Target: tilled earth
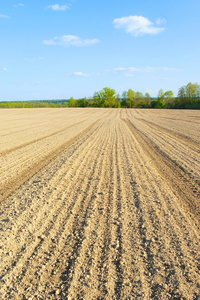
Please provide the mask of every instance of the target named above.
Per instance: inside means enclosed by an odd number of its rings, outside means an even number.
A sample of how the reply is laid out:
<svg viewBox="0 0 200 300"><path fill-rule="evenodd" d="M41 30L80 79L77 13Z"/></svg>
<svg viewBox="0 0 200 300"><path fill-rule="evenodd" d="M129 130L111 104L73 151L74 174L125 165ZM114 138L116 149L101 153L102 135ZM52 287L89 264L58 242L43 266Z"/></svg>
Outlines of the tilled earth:
<svg viewBox="0 0 200 300"><path fill-rule="evenodd" d="M38 109L0 110L0 280L0 299L174 299L200 299L200 126L200 111L112 109Z"/></svg>

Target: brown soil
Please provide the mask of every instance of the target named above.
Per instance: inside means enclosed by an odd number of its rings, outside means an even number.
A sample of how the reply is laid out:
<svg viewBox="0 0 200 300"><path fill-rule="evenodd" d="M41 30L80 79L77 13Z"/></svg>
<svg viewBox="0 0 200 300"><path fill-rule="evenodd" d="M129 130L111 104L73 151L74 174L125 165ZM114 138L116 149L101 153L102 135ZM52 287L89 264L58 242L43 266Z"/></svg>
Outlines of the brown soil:
<svg viewBox="0 0 200 300"><path fill-rule="evenodd" d="M169 299L200 299L200 148L200 111L182 110L89 109L28 109L0 110L0 274L0 299Z"/></svg>

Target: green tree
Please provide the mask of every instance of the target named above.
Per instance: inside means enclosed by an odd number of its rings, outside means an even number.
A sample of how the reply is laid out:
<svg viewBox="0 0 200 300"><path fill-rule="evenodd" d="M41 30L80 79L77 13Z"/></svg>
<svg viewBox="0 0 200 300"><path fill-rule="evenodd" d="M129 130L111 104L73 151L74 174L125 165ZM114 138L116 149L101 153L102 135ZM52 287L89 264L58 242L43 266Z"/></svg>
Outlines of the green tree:
<svg viewBox="0 0 200 300"><path fill-rule="evenodd" d="M95 92L92 99L93 99L93 106L98 107L103 107L103 101L104 103L103 99L103 95L102 91L98 91L100 92Z"/></svg>
<svg viewBox="0 0 200 300"><path fill-rule="evenodd" d="M105 87L104 89L103 87L102 95L103 93L104 105L106 107L114 107L115 103L115 92L116 94L115 90L107 87Z"/></svg>
<svg viewBox="0 0 200 300"><path fill-rule="evenodd" d="M142 93L137 91L135 94L136 107L139 107L141 105L139 104L142 100L143 102L144 97Z"/></svg>
<svg viewBox="0 0 200 300"><path fill-rule="evenodd" d="M128 98L128 92L127 91L123 91L122 94L122 98L121 96L122 100L123 102L125 99L125 102Z"/></svg>
<svg viewBox="0 0 200 300"><path fill-rule="evenodd" d="M127 91L123 91L122 93L121 100L122 98L121 106L123 107L127 107L128 96L128 92Z"/></svg>
<svg viewBox="0 0 200 300"><path fill-rule="evenodd" d="M179 88L178 94L178 98L181 100L183 100L186 96L186 88L187 87L183 86Z"/></svg>
<svg viewBox="0 0 200 300"><path fill-rule="evenodd" d="M167 91L164 93L165 103L172 104L172 103L174 99L174 93L170 90L171 91Z"/></svg>
<svg viewBox="0 0 200 300"><path fill-rule="evenodd" d="M120 98L120 95L118 94L116 94L115 99L115 103L114 107L116 108L120 108L121 106L121 102L122 102Z"/></svg>
<svg viewBox="0 0 200 300"><path fill-rule="evenodd" d="M68 108L69 107L75 107L76 105L76 101L72 96L69 100Z"/></svg>
<svg viewBox="0 0 200 300"><path fill-rule="evenodd" d="M157 98L163 101L165 96L163 89L160 89L158 92Z"/></svg>
<svg viewBox="0 0 200 300"><path fill-rule="evenodd" d="M78 107L88 107L89 104L86 98L81 98L83 99L78 99L77 104Z"/></svg>
<svg viewBox="0 0 200 300"><path fill-rule="evenodd" d="M145 102L148 104L150 104L151 101L151 97L149 93L147 91L145 94Z"/></svg>
<svg viewBox="0 0 200 300"><path fill-rule="evenodd" d="M129 107L133 108L135 105L135 91L134 91L131 89L129 89L127 93Z"/></svg>
<svg viewBox="0 0 200 300"><path fill-rule="evenodd" d="M151 103L151 107L154 108L165 108L166 106L166 104L160 99L156 99L158 100L153 100Z"/></svg>
<svg viewBox="0 0 200 300"><path fill-rule="evenodd" d="M195 97L196 85L191 83L192 82L189 82L186 87L186 97L191 98Z"/></svg>
<svg viewBox="0 0 200 300"><path fill-rule="evenodd" d="M115 107L115 90L107 87L106 87L101 90L102 91L96 92L95 92L93 97L94 105L96 104L96 106L101 107Z"/></svg>
<svg viewBox="0 0 200 300"><path fill-rule="evenodd" d="M152 107L157 108L165 108L166 104L164 102L165 97L165 93L164 93L163 89L160 89L158 92L157 99L158 97L158 99L152 102L151 105Z"/></svg>
<svg viewBox="0 0 200 300"><path fill-rule="evenodd" d="M195 91L195 96L198 98L200 98L200 85L197 83L195 83L196 88Z"/></svg>

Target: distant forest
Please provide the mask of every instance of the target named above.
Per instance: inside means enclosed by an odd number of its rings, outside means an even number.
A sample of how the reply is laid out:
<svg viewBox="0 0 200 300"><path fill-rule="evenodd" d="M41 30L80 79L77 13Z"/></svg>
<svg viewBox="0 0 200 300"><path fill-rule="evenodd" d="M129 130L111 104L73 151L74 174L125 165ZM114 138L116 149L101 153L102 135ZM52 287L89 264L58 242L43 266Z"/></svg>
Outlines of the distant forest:
<svg viewBox="0 0 200 300"><path fill-rule="evenodd" d="M22 101L0 102L0 108L29 108L52 107L93 107L116 108L151 108L174 109L200 109L200 85L196 83L192 84L191 82L184 86L180 87L178 93L177 97L174 97L174 93L170 90L165 92L161 89L159 90L156 98L152 98L148 92L144 95L140 92L129 89L128 91L124 91L121 95L117 94L115 90L107 87L103 88L102 90L94 93L93 97L87 98L75 99L72 97L68 100L56 100L34 101Z"/></svg>

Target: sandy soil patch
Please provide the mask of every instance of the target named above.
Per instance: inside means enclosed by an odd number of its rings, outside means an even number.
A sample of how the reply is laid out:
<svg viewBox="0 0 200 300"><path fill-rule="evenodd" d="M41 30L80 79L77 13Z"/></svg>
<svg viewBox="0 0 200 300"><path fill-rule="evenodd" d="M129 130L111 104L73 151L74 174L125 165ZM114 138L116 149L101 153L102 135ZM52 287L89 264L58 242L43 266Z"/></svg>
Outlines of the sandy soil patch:
<svg viewBox="0 0 200 300"><path fill-rule="evenodd" d="M0 110L0 274L0 299L199 299L200 293L200 155L200 111L115 109L80 109L28 109Z"/></svg>

